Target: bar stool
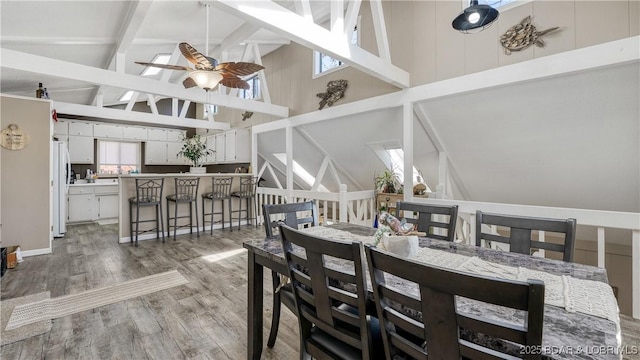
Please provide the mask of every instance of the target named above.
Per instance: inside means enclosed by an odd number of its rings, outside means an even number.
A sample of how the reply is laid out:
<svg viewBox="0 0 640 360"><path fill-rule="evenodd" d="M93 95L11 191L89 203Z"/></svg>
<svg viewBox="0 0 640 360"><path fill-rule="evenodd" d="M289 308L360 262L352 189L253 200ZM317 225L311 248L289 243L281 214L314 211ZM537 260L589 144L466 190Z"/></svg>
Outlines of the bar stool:
<svg viewBox="0 0 640 360"><path fill-rule="evenodd" d="M239 191L231 193L231 196L239 199L239 210L231 210L230 215L231 219L233 219L233 213L238 213L238 229L240 229L240 224L241 216L243 211L246 213L246 219L248 225L250 219L256 220L256 227L257 225L257 220L256 216L257 212L255 194L256 196L257 178L255 177L247 177L243 178L240 178L240 186ZM253 217L250 217L251 213L249 208L251 201L253 204ZM242 208L243 199L246 200L246 209L243 210Z"/></svg>
<svg viewBox="0 0 640 360"><path fill-rule="evenodd" d="M188 226L190 230L190 233L193 233L192 223L193 213L191 204L193 203L195 207L197 236L199 237L199 228L197 212L197 194L199 182L199 178L175 178L175 194L168 195L166 198L167 208L167 217L168 233L170 233L172 226L170 220L174 219L173 232L173 238L175 242L177 228L183 228ZM178 216L178 205L181 203L185 203L189 204L189 216ZM189 218L189 223L184 225L178 226L176 221L180 218ZM174 217L170 219L170 202L174 202Z"/></svg>
<svg viewBox="0 0 640 360"><path fill-rule="evenodd" d="M130 222L130 231L131 241L133 244L135 235L135 246L138 247L138 235L141 233L151 232L155 230L157 240L161 233L163 243L165 239L163 227L163 220L161 204L164 178L135 178L136 188L136 196L128 199L129 204ZM140 220L140 207L147 207L150 206L155 206L155 219L144 220ZM156 222L156 228L145 230L139 230L139 224L145 222ZM134 206L136 209L136 216L134 222L133 211ZM135 222L135 233L132 226Z"/></svg>
<svg viewBox="0 0 640 360"><path fill-rule="evenodd" d="M228 199L229 214L231 214L231 191L233 177L226 177L222 178L218 177L212 177L212 191L202 194L202 205L203 213L202 217L203 223L203 229L206 225L205 216L211 216L210 229L211 234L213 234L213 224L216 222L221 222L224 230L224 220L225 214L224 205L224 201ZM205 200L211 200L211 212L208 214L205 210ZM221 203L221 211L215 213L214 208L215 202L219 200ZM221 215L221 219L218 221L214 221L214 215ZM232 227L231 220L231 215L230 216L230 228Z"/></svg>

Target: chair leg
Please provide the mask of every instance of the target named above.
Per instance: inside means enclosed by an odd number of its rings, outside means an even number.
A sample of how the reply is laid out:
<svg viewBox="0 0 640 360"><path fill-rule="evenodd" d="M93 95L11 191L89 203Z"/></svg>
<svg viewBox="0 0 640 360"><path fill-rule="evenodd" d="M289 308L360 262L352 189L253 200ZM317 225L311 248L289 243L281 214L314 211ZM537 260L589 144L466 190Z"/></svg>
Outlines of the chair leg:
<svg viewBox="0 0 640 360"><path fill-rule="evenodd" d="M229 213L230 219L230 230L232 230L232 200L230 197L228 200ZM224 223L224 218L223 221Z"/></svg>
<svg viewBox="0 0 640 360"><path fill-rule="evenodd" d="M224 205L225 203L224 199L221 199L221 219L222 229L224 229L225 217Z"/></svg>
<svg viewBox="0 0 640 360"><path fill-rule="evenodd" d="M193 216L192 211L193 207L191 203L191 202L188 203L189 209L189 226L190 234L194 233L193 232L193 228L192 224L193 220Z"/></svg>
<svg viewBox="0 0 640 360"><path fill-rule="evenodd" d="M160 229L162 236L162 241L164 244L165 240L165 234L164 230L163 217L162 210L161 201L160 201L157 206L158 208L159 214L158 218L160 219Z"/></svg>
<svg viewBox="0 0 640 360"><path fill-rule="evenodd" d="M130 223L130 243L133 243L134 239L133 226L133 207L131 201L129 204L129 211L130 219L129 217Z"/></svg>
<svg viewBox="0 0 640 360"><path fill-rule="evenodd" d="M159 227L158 208L158 206L156 203L155 207L155 211L156 229L156 239L158 239L160 238Z"/></svg>
<svg viewBox="0 0 640 360"><path fill-rule="evenodd" d="M135 245L133 246L137 247L138 245L139 224L139 219L140 207L139 204L136 208L136 217L135 236Z"/></svg>
<svg viewBox="0 0 640 360"><path fill-rule="evenodd" d="M240 230L241 219L242 211L242 207L243 199L241 198L239 198L239 204L238 221L238 230Z"/></svg>
<svg viewBox="0 0 640 360"><path fill-rule="evenodd" d="M279 327L279 323L281 308L282 307L280 297L281 299L280 292L275 291L279 284L279 278L276 272L272 272L273 290L273 299L272 316L271 327L267 344L268 348L272 348L275 344Z"/></svg>
<svg viewBox="0 0 640 360"><path fill-rule="evenodd" d="M199 237L199 226L198 213L197 200L194 201L195 213L196 225L197 237ZM203 225L204 227L204 223L203 221ZM204 206L203 209L204 211Z"/></svg>
<svg viewBox="0 0 640 360"><path fill-rule="evenodd" d="M177 227L178 209L178 202L175 202L174 207L174 224L173 239L175 242L176 238Z"/></svg>

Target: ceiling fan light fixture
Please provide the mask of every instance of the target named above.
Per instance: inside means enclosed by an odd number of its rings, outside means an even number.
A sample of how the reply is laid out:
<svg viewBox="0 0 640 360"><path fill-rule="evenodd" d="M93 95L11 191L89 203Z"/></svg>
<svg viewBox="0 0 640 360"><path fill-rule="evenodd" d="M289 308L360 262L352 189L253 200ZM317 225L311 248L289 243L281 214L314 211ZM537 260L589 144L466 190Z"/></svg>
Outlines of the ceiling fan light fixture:
<svg viewBox="0 0 640 360"><path fill-rule="evenodd" d="M491 26L499 16L499 11L488 5L479 5L477 0L471 0L470 6L462 11L452 22L452 27L457 30L463 33L472 33L481 31Z"/></svg>
<svg viewBox="0 0 640 360"><path fill-rule="evenodd" d="M223 78L223 76L217 72L201 70L195 70L197 71L192 71L189 75L190 78L194 80L197 85L201 88L207 91L214 89L219 83Z"/></svg>

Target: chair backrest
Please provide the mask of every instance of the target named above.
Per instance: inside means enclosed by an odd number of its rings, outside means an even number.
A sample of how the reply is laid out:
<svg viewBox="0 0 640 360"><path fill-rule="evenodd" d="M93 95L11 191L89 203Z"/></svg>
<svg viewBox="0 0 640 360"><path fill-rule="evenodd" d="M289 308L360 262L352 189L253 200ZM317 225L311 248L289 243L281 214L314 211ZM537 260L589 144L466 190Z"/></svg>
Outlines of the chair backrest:
<svg viewBox="0 0 640 360"><path fill-rule="evenodd" d="M430 205L418 203L404 202L396 202L396 218L402 218L401 211L405 211L405 217L407 222L417 224L417 231L426 232L428 237L442 240L451 241L455 240L455 231L457 219L458 207L457 205L450 206ZM413 218L406 216L406 212L413 212L417 213L417 217ZM442 229L442 232L446 232L446 236L439 233L435 233L435 229ZM434 216L441 216L446 219L434 219Z"/></svg>
<svg viewBox="0 0 640 360"><path fill-rule="evenodd" d="M163 188L164 178L135 178L136 188L136 202L141 203L156 203L161 202L162 198L162 194Z"/></svg>
<svg viewBox="0 0 640 360"><path fill-rule="evenodd" d="M361 350L363 359L372 358L371 347L371 337L366 310L367 289L365 283L363 256L360 241L345 242L312 236L282 224L280 230L285 255L294 292L299 321L301 338L303 345L311 335L310 330L313 325L336 340ZM315 358L324 358L327 356L319 356L317 352L323 350L306 343L306 351ZM343 265L339 268L331 265L337 261ZM346 310L342 304L348 305L352 311Z"/></svg>
<svg viewBox="0 0 640 360"><path fill-rule="evenodd" d="M263 204L264 225L265 227L266 236L270 237L274 235L274 230L279 230L279 225L284 224L298 230L301 226L303 227L318 226L318 216L315 204L313 201L306 201L308 202L280 204Z"/></svg>
<svg viewBox="0 0 640 360"><path fill-rule="evenodd" d="M532 249L541 249L563 253L562 260L568 262L572 262L573 258L576 224L576 220L572 218L566 219L555 219L511 216L507 215L483 213L477 210L476 215L476 246L482 246L482 240L509 244L510 252L522 253L530 255ZM558 233L564 238L562 244L558 244L549 242L543 242L532 239L532 230L543 231L546 233ZM482 232L482 224L499 227L509 232L509 236L504 236L491 233Z"/></svg>
<svg viewBox="0 0 640 360"><path fill-rule="evenodd" d="M200 178L175 178L175 194L177 200L190 201L195 201L196 199L199 183Z"/></svg>
<svg viewBox="0 0 640 360"><path fill-rule="evenodd" d="M217 199L224 198L229 198L231 195L231 190L233 179L233 177L212 177L212 197Z"/></svg>
<svg viewBox="0 0 640 360"><path fill-rule="evenodd" d="M240 180L240 185L239 190L236 194L236 196L245 197L254 197L256 193L257 181L257 177L241 177Z"/></svg>
<svg viewBox="0 0 640 360"><path fill-rule="evenodd" d="M374 295L387 360L398 354L408 359L427 359L427 353L438 359L508 359L495 349L489 349L478 343L473 342L474 334L482 334L485 339L489 337L492 343L501 340L525 346L529 349L541 346L544 310L544 282L537 280L522 282L498 279L431 266L403 258L366 244L365 250L373 286ZM521 324L459 312L456 307L456 296L462 297L526 312ZM412 294L394 287L399 277L403 282L415 284L417 293ZM540 355L520 355L527 359L540 359ZM518 345L514 356L518 356ZM413 318L414 315L422 320Z"/></svg>

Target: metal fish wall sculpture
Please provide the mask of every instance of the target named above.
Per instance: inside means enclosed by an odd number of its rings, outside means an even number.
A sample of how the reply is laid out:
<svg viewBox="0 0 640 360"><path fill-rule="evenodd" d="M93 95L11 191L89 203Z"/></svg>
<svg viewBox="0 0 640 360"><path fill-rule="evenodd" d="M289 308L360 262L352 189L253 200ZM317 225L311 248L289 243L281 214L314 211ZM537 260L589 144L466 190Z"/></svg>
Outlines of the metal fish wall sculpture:
<svg viewBox="0 0 640 360"><path fill-rule="evenodd" d="M510 55L512 51L520 51L529 47L534 44L540 47L544 47L544 42L540 37L559 29L559 27L555 27L542 31L537 31L536 27L531 22L531 16L526 16L520 23L515 25L510 28L501 36L500 41L505 51L505 55Z"/></svg>
<svg viewBox="0 0 640 360"><path fill-rule="evenodd" d="M328 82L327 87L327 92L323 93L318 93L316 96L322 99L319 104L320 111L326 105L331 106L338 100L344 96L344 92L348 84L347 80L333 80Z"/></svg>

